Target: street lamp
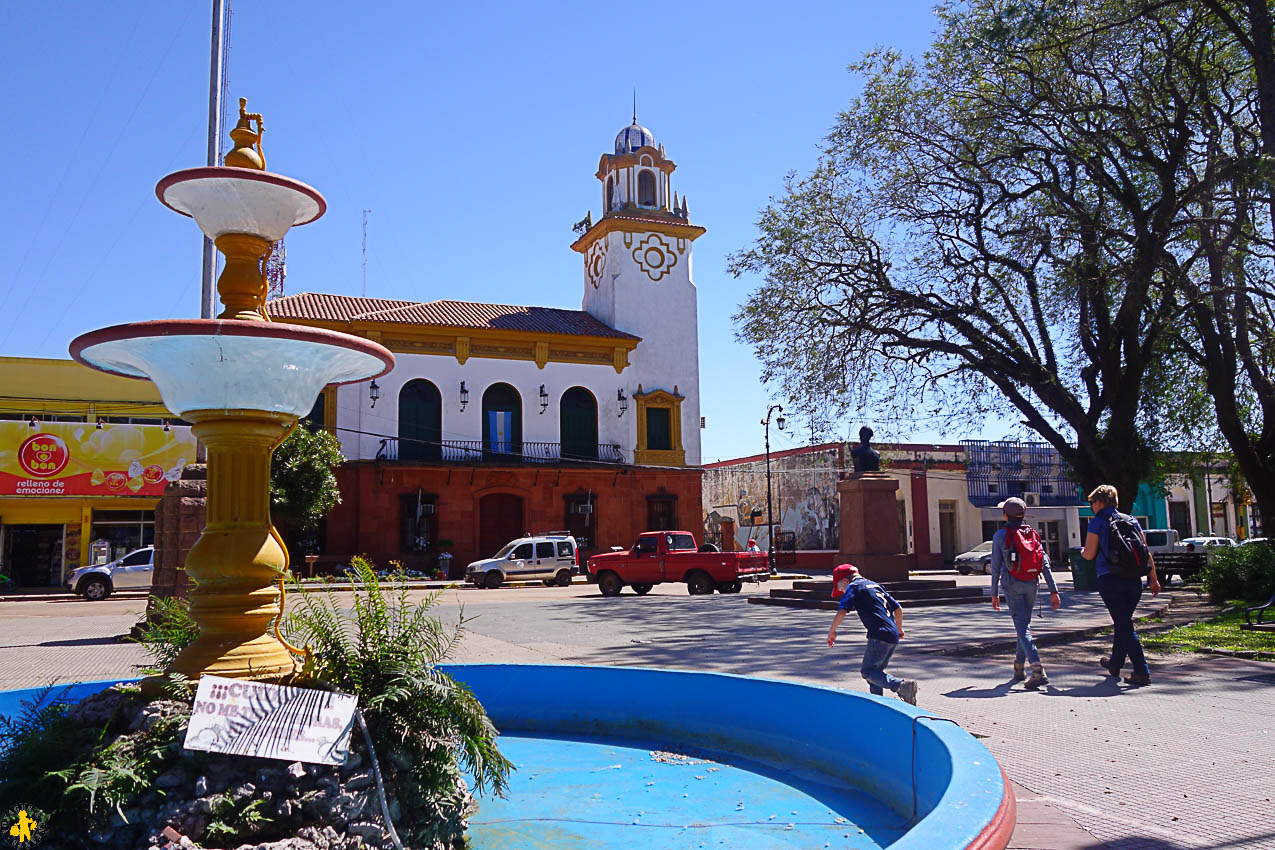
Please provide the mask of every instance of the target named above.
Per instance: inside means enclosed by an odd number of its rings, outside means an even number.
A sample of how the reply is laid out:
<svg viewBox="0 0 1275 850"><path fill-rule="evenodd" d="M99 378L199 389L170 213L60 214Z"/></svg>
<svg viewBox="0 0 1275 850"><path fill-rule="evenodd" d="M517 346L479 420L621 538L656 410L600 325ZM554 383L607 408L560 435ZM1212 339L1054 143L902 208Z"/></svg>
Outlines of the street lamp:
<svg viewBox="0 0 1275 850"><path fill-rule="evenodd" d="M373 379L369 387L370 408L374 408L376 403L379 398L379 392L380 388L376 381Z"/></svg>
<svg viewBox="0 0 1275 850"><path fill-rule="evenodd" d="M776 572L774 548L772 505L772 491L770 463L769 428L771 417L775 410L779 412L776 422L777 426L780 431L784 430L785 421L782 405L770 405L765 418L760 422L765 428L765 445L767 492L768 557L769 568L772 574Z"/></svg>

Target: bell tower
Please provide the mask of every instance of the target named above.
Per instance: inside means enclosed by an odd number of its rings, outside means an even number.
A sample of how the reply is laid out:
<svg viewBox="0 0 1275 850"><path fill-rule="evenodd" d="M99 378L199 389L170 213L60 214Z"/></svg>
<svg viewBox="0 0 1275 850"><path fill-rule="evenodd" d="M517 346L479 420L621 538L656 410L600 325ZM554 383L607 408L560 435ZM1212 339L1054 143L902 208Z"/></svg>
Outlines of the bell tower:
<svg viewBox="0 0 1275 850"><path fill-rule="evenodd" d="M619 131L612 152L601 156L596 174L602 195L602 214L571 246L584 257L584 310L607 325L643 338L630 357L631 368L623 373L634 384L627 395L644 387L643 392L662 391L677 399L681 433L670 443L684 451L685 461L666 465L699 465L699 431L697 298L691 271L692 244L706 229L690 223L687 199L672 188L671 177L676 167L650 131L634 121ZM669 456L654 450L643 456L654 463L680 458L675 447Z"/></svg>

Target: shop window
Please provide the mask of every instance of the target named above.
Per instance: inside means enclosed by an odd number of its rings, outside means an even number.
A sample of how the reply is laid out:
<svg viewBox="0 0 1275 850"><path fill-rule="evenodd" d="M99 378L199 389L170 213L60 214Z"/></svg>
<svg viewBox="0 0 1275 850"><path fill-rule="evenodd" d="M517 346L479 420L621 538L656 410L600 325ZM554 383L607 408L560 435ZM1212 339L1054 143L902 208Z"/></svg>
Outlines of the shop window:
<svg viewBox="0 0 1275 850"><path fill-rule="evenodd" d="M634 462L639 465L672 466L685 466L685 455L681 433L681 405L684 400L675 385L672 393L662 390L644 391L640 384L633 396L637 409L637 444L634 454Z"/></svg>
<svg viewBox="0 0 1275 850"><path fill-rule="evenodd" d="M563 527L575 538L580 549L585 550L597 549L596 539L596 495L589 493L578 493L564 496L564 520Z"/></svg>
<svg viewBox="0 0 1275 850"><path fill-rule="evenodd" d="M91 540L98 545L98 552L102 550L104 544L107 561L112 561L142 547L154 545L154 511L106 510L94 510L92 514Z"/></svg>
<svg viewBox="0 0 1275 850"><path fill-rule="evenodd" d="M416 492L401 494L399 498L400 532L400 550L408 552L428 552L436 549L438 524L437 511L437 495L428 493L418 488Z"/></svg>

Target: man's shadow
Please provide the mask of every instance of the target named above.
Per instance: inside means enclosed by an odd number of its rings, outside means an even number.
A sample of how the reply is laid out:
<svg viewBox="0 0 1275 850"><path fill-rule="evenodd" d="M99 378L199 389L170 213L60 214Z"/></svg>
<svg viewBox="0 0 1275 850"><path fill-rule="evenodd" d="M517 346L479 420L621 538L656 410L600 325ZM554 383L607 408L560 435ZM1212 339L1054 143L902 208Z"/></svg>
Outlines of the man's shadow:
<svg viewBox="0 0 1275 850"><path fill-rule="evenodd" d="M1092 684L1066 688L1060 688L1051 684L1032 691L1025 689L1013 690L1016 682L1012 679L989 688L974 688L967 686L946 692L942 695L952 698L991 698L1002 697L1012 694L1039 694L1056 697L1112 697L1123 693L1119 680L1111 678L1106 678Z"/></svg>

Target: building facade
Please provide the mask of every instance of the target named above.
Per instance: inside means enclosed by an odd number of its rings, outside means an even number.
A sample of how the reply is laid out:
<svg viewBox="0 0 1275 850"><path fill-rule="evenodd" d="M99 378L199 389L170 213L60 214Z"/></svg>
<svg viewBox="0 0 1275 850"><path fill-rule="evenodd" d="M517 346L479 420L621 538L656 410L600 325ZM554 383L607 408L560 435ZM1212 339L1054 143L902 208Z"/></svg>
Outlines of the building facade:
<svg viewBox="0 0 1275 850"><path fill-rule="evenodd" d="M183 465L195 460L195 440L188 426L170 418L153 383L102 374L68 360L0 357L0 572L23 586L57 586L78 565L107 562L154 541L154 508L167 483L180 476Z"/></svg>
<svg viewBox="0 0 1275 850"><path fill-rule="evenodd" d="M505 543L527 532L570 529L586 553L631 543L642 530L695 527L701 512L697 298L691 274L691 245L705 229L689 223L686 202L670 188L674 166L651 133L636 124L623 128L596 171L603 197L603 215L580 223L573 246L584 262L581 310L451 300L416 302L304 293L267 302L270 319L336 329L378 341L396 354L396 368L377 382L326 389L311 418L337 435L348 461L338 472L343 502L327 518L323 555L334 560L365 552L375 560L430 568L444 550L451 553L454 568L492 554Z"/></svg>

